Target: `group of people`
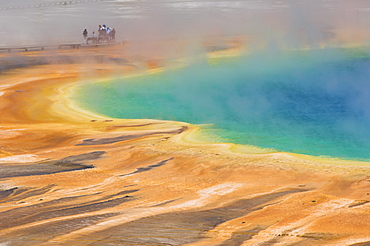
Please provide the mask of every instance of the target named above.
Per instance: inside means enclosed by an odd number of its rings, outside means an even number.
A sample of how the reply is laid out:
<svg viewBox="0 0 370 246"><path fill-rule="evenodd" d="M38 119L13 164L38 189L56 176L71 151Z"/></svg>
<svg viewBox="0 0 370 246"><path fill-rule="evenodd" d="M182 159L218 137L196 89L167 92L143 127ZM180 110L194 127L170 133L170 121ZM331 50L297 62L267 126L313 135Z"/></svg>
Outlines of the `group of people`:
<svg viewBox="0 0 370 246"><path fill-rule="evenodd" d="M98 35L97 38L95 32L92 32L91 36L88 36L88 30L86 29L85 28L82 34L84 38L84 40L88 45L89 41L92 41L93 43L110 42L114 42L115 40L115 36L116 32L115 28L113 28L107 27L104 23L103 25L99 25L98 31Z"/></svg>

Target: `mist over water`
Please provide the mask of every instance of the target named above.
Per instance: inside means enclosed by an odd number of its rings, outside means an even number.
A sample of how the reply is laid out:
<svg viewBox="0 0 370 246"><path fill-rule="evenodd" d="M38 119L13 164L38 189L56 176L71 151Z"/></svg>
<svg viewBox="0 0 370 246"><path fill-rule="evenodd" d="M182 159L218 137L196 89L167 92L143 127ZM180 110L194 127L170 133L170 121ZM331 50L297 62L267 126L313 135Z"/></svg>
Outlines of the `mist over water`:
<svg viewBox="0 0 370 246"><path fill-rule="evenodd" d="M202 62L180 69L149 75L85 85L77 90L75 98L83 107L111 117L124 118L144 118L182 121L196 124L212 124L204 128L221 137L222 141L256 146L283 151L322 156L339 157L349 159L370 160L370 82L370 60L368 51L362 51L360 56L349 51L334 49L281 52L258 52L246 57L236 58L216 63Z"/></svg>
<svg viewBox="0 0 370 246"><path fill-rule="evenodd" d="M193 39L185 54L191 56L205 51L201 47L207 37L244 37L250 55L216 63L201 61L184 68L159 74L90 85L80 88L75 98L83 107L112 117L125 118L151 118L182 121L198 124L212 124L207 129L225 141L299 153L369 160L370 139L369 50L362 50L360 56L335 48L355 44L370 47L370 0L364 0L157 0L73 0L69 1L51 0L14 0L0 2L0 47L40 44L57 44L67 42L83 42L82 32L86 27L90 34L97 29L99 23L117 29L116 40L127 40L132 42L147 41L141 52L154 49L151 40ZM293 51L309 47L311 51ZM172 55L172 51L160 50L165 54Z"/></svg>

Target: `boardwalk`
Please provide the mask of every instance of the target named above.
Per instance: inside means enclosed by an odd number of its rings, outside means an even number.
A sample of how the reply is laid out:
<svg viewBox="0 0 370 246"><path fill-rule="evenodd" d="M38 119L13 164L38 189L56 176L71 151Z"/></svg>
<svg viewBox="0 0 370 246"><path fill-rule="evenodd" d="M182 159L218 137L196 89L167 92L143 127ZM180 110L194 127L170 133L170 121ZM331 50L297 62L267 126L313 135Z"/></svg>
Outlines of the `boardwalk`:
<svg viewBox="0 0 370 246"><path fill-rule="evenodd" d="M52 44L40 45L34 45L14 46L0 46L0 52L23 52L32 51L45 50L66 49L73 49L86 48L102 46L107 46L122 45L126 43L126 41L117 41L119 42L103 43L94 43L88 44L79 42L71 43Z"/></svg>

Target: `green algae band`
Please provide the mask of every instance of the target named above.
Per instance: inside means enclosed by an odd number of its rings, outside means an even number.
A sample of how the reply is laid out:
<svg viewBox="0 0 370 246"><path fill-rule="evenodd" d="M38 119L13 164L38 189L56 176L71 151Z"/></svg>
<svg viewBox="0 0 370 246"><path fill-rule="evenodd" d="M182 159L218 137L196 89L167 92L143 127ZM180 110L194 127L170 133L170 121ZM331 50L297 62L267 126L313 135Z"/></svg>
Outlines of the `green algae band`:
<svg viewBox="0 0 370 246"><path fill-rule="evenodd" d="M105 115L118 118L157 119L181 121L196 124L211 124L206 130L219 136L222 141L255 146L283 151L320 156L327 156L366 161L370 161L370 82L370 60L367 50L356 56L350 50L330 49L289 52L256 52L248 56L214 62L204 61L179 69L130 78L87 84L77 88L74 98L81 107Z"/></svg>

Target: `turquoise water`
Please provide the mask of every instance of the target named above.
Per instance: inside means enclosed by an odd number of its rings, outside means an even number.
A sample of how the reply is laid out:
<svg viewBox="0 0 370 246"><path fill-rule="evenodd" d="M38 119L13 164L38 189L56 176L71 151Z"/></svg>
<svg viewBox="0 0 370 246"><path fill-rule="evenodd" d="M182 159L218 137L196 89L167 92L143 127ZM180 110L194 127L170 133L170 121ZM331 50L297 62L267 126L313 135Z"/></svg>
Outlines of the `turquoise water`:
<svg viewBox="0 0 370 246"><path fill-rule="evenodd" d="M128 78L121 78L98 83L85 84L77 89L74 99L83 108L115 118L122 118L174 120L198 124L211 124L204 128L220 137L222 141L255 146L282 151L321 156L370 161L370 59L367 50L355 56L352 52L335 49L288 52L256 52L248 56L216 61L202 61L180 69L169 70L164 72Z"/></svg>

